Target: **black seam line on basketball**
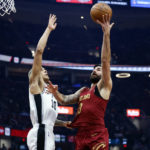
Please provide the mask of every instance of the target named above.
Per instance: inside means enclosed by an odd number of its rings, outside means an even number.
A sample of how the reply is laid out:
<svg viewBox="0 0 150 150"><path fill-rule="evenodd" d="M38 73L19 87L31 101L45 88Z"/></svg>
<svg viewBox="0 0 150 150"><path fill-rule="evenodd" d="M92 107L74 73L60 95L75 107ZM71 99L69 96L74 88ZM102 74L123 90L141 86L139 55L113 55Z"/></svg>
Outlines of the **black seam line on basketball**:
<svg viewBox="0 0 150 150"><path fill-rule="evenodd" d="M36 102L37 115L38 119L38 123L41 124L42 120L42 102L41 95L40 94L36 94L35 96L34 94L35 104Z"/></svg>
<svg viewBox="0 0 150 150"><path fill-rule="evenodd" d="M40 124L39 127L37 135L37 150L44 150L45 148L45 125L44 124Z"/></svg>
<svg viewBox="0 0 150 150"><path fill-rule="evenodd" d="M106 12L97 8L92 8L94 9L107 13L109 12Z"/></svg>

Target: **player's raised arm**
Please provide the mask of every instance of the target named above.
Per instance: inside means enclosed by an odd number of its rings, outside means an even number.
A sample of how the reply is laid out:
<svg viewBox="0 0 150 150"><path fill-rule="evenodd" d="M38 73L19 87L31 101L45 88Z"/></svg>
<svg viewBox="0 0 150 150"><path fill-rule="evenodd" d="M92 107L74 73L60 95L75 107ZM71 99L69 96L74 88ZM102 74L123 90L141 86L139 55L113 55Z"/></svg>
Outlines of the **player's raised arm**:
<svg viewBox="0 0 150 150"><path fill-rule="evenodd" d="M74 94L66 95L63 94L58 91L58 86L57 85L53 85L50 81L49 84L47 87L47 88L50 93L54 93L53 94L59 103L63 105L66 105L78 103L81 91L84 90L85 87L82 88L75 92Z"/></svg>
<svg viewBox="0 0 150 150"><path fill-rule="evenodd" d="M34 58L32 69L31 75L29 81L30 79L30 84L34 81L38 79L39 78L42 64L42 55L46 46L48 38L51 32L51 31L55 29L57 25L56 22L57 19L55 15L51 15L50 13L48 25L42 36L39 41L37 45L37 46Z"/></svg>
<svg viewBox="0 0 150 150"><path fill-rule="evenodd" d="M103 41L101 55L101 61L102 71L102 75L101 79L98 83L98 87L100 91L102 88L107 89L109 94L108 95L110 94L112 88L112 84L110 68L111 55L110 40L110 31L112 27L114 24L115 23L110 24L110 19L109 15L104 15L103 18L103 23L99 21L96 22L101 25L103 32ZM105 96L108 97L109 97L109 96Z"/></svg>

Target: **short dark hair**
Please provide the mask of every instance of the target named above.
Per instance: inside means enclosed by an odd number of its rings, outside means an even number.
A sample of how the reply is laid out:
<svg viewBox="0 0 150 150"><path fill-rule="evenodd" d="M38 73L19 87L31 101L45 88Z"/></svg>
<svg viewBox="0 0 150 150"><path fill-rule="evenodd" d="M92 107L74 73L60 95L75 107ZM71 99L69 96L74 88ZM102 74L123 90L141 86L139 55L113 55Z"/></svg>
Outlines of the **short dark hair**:
<svg viewBox="0 0 150 150"><path fill-rule="evenodd" d="M94 67L94 69L98 66L102 67L101 66L101 64L95 64Z"/></svg>

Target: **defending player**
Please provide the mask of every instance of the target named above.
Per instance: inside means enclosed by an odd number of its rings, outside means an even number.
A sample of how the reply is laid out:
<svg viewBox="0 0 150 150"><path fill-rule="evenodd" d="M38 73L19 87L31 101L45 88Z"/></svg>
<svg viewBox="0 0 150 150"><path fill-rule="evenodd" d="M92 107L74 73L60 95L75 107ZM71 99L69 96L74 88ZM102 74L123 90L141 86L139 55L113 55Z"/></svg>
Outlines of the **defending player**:
<svg viewBox="0 0 150 150"><path fill-rule="evenodd" d="M27 138L27 143L29 150L54 150L55 148L55 140L53 130L54 125L59 126L66 126L67 122L64 122L60 120L56 120L58 114L57 107L58 106L57 101L53 95L53 94L48 92L47 87L48 82L49 84L49 77L47 72L42 66L42 56L49 36L51 32L51 31L55 30L56 26L57 26L56 22L56 18L57 19L55 15L50 15L49 19L48 26L39 41L36 50L33 63L32 68L29 72L28 77L29 75L29 92L30 112L30 116L32 123L33 127L29 132Z"/></svg>

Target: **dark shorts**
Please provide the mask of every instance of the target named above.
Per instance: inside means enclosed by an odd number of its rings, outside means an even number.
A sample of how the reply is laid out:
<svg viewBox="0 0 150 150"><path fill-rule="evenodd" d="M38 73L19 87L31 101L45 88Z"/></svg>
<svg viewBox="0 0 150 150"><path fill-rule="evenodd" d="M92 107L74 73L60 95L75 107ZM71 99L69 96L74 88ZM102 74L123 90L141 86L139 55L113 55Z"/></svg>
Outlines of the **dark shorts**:
<svg viewBox="0 0 150 150"><path fill-rule="evenodd" d="M75 150L108 150L109 148L109 136L107 128L103 128L105 129L95 130L91 130L85 129L87 130L83 129L85 130L79 130L75 138L75 142L76 146Z"/></svg>

